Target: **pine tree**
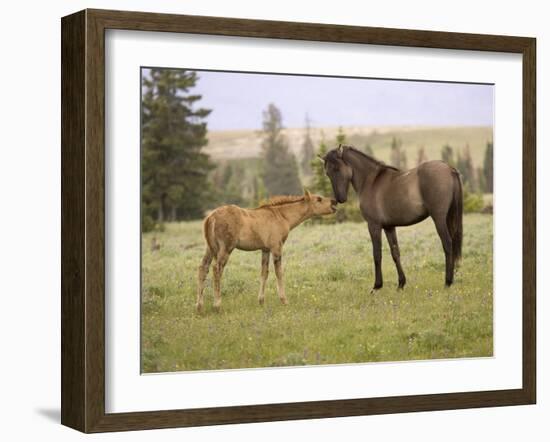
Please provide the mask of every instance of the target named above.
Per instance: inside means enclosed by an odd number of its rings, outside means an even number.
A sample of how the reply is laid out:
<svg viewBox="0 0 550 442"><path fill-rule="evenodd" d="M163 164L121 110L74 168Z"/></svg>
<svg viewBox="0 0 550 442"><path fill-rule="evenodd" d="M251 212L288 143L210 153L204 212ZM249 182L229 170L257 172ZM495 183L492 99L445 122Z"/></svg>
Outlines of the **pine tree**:
<svg viewBox="0 0 550 442"><path fill-rule="evenodd" d="M400 157L399 151L399 147L397 139L394 135L392 138L390 149L390 164L395 167L399 167Z"/></svg>
<svg viewBox="0 0 550 442"><path fill-rule="evenodd" d="M441 159L448 164L453 167L455 166L454 154L453 149L449 144L445 144L447 145L444 145L441 151Z"/></svg>
<svg viewBox="0 0 550 442"><path fill-rule="evenodd" d="M487 184L486 186L484 171L482 167L478 167L477 166L476 171L478 186L479 191L483 193L487 192Z"/></svg>
<svg viewBox="0 0 550 442"><path fill-rule="evenodd" d="M475 169L473 165L473 161L471 155L469 145L466 145L462 152L459 151L457 155L456 166L463 178L464 184L472 191L476 191L478 187L477 184Z"/></svg>
<svg viewBox="0 0 550 442"><path fill-rule="evenodd" d="M429 160L425 152L425 148L426 147L422 146L418 149L417 156L417 166Z"/></svg>
<svg viewBox="0 0 550 442"><path fill-rule="evenodd" d="M243 180L243 170L235 165L229 163L225 166L222 178L221 186L219 187L221 191L221 204L231 204L242 205L244 201L242 194L241 187Z"/></svg>
<svg viewBox="0 0 550 442"><path fill-rule="evenodd" d="M313 142L311 136L311 132L310 121L308 115L306 115L306 122L304 139L302 145L302 154L301 163L302 171L305 176L309 176L312 172L311 165L312 160L314 156L314 147Z"/></svg>
<svg viewBox="0 0 550 442"><path fill-rule="evenodd" d="M313 159L311 164L313 172L313 179L311 189L313 192L321 195L328 196L332 195L332 187L330 181L325 172L324 165L322 161L318 158ZM322 134L318 152L318 156L324 157L328 151L328 149L324 138L324 134Z"/></svg>
<svg viewBox="0 0 550 442"><path fill-rule="evenodd" d="M393 136L390 149L390 164L395 167L401 169L407 169L407 158L406 151L403 149L401 140Z"/></svg>
<svg viewBox="0 0 550 442"><path fill-rule="evenodd" d="M345 134L343 129L340 125L336 136L336 144L338 145L342 144L346 144L347 140L346 134Z"/></svg>
<svg viewBox="0 0 550 442"><path fill-rule="evenodd" d="M143 208L142 215L152 217L162 224L170 210L175 218L195 218L202 217L208 198L208 187L207 174L214 167L207 154L202 152L202 148L207 142L207 127L204 119L211 111L197 106L197 102L203 97L189 93L196 84L198 77L195 71L164 69L152 69L142 77L143 94L142 105L142 200Z"/></svg>
<svg viewBox="0 0 550 442"><path fill-rule="evenodd" d="M252 182L252 190L253 188L251 206L255 207L259 206L265 202L267 198L267 193L263 181L261 177L255 176Z"/></svg>
<svg viewBox="0 0 550 442"><path fill-rule="evenodd" d="M280 195L299 195L303 192L299 176L298 166L295 157L289 150L286 138L282 133L282 118L280 110L273 104L269 104L268 108L263 113L263 131L264 139L262 145L262 151L264 163L263 178L266 191L269 196Z"/></svg>
<svg viewBox="0 0 550 442"><path fill-rule="evenodd" d="M484 160L484 164L483 168L485 181L485 190L489 193L493 193L493 141L487 143Z"/></svg>

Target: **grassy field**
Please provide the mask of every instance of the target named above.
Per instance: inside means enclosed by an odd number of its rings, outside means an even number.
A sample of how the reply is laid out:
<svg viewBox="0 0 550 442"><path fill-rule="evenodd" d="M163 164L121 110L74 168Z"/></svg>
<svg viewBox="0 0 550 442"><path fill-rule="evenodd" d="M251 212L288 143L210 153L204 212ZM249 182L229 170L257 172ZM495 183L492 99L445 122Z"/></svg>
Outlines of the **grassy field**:
<svg viewBox="0 0 550 442"><path fill-rule="evenodd" d="M492 215L471 214L465 216L463 262L452 288L444 289L444 257L432 221L427 220L415 226L398 229L403 264L408 280L407 288L398 292L395 268L384 239L383 256L384 288L373 294L369 293L374 280L370 240L364 222L329 225L301 225L291 233L284 250L285 282L289 306L282 306L277 297L274 271L270 267L265 306L257 304L261 253L235 251L231 256L222 281L222 311L216 314L212 308L213 294L210 273L206 290L204 315L197 315L194 310L196 291L196 271L204 249L200 222L167 224L165 232L143 234L142 353L142 372L157 372L382 361L491 356L493 350Z"/></svg>

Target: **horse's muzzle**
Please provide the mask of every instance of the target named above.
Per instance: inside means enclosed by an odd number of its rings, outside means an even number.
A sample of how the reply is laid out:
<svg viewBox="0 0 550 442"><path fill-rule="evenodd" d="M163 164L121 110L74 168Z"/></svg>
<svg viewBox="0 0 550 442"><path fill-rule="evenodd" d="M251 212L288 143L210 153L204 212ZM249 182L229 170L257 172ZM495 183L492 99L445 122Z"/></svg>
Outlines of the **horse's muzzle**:
<svg viewBox="0 0 550 442"><path fill-rule="evenodd" d="M337 203L341 204L346 202L347 201L347 197L343 197L343 198L338 197L337 199Z"/></svg>

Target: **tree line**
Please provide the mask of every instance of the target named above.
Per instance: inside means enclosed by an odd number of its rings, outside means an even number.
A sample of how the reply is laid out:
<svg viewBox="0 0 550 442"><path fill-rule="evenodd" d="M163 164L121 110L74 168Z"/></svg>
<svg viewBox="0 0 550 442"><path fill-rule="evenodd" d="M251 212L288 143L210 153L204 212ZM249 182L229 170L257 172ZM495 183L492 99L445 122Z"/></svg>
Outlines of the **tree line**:
<svg viewBox="0 0 550 442"><path fill-rule="evenodd" d="M334 139L327 140L323 133L317 146L313 141L310 119L306 114L304 134L298 159L292 152L284 132L282 112L274 103L269 104L262 114L261 158L214 162L202 149L208 143L206 118L212 110L200 107L201 96L192 92L199 78L195 71L168 69L150 69L142 78L141 128L142 228L145 232L166 221L194 219L202 218L207 211L221 204L235 204L243 206L257 206L273 195L298 195L303 193L303 184L316 193L332 195L331 185L325 174L322 162L317 159L316 154L324 155L330 147L346 142L346 134L341 127ZM462 175L465 185L470 192L491 193L493 181L493 144L488 142L482 167L474 167L469 147L456 148L446 145L441 148L441 159L458 169ZM401 140L393 136L390 147L390 163L397 168L407 169L409 158ZM417 151L415 162L419 164L429 160L422 145ZM376 157L376 148L367 143L359 150Z"/></svg>
<svg viewBox="0 0 550 442"><path fill-rule="evenodd" d="M201 150L207 143L207 128L205 120L212 110L197 106L202 96L190 93L199 78L194 71L162 69L151 69L142 79L141 134L142 230L150 230L156 222L160 224L167 220L191 219L203 216L204 209L211 200L212 188L208 175L215 167L209 156Z"/></svg>
<svg viewBox="0 0 550 442"><path fill-rule="evenodd" d="M464 184L470 192L487 193L493 193L493 142L489 140L486 144L483 164L475 168L468 143L462 147L453 147L448 143L441 147L440 158L431 158L434 159L440 159L458 170L461 174ZM391 165L404 170L408 169L407 155L400 139L393 136L390 151L390 163ZM426 161L430 160L427 155L424 146L420 146L417 151L416 160L416 167Z"/></svg>
<svg viewBox="0 0 550 442"><path fill-rule="evenodd" d="M270 196L299 194L303 193L300 167L283 133L282 115L279 109L271 103L263 113L261 162L249 160L247 166L253 166L250 171L247 167L233 163L215 163L202 149L208 143L206 118L212 110L200 107L201 95L192 92L199 78L195 71L175 69L149 69L142 77L141 136L141 181L142 187L141 204L142 230L147 231L168 221L202 218L207 211L220 204L231 203L250 206L259 204ZM305 140L304 149L312 157L314 153L313 144L309 138L309 144ZM309 175L309 160L302 159L301 165Z"/></svg>

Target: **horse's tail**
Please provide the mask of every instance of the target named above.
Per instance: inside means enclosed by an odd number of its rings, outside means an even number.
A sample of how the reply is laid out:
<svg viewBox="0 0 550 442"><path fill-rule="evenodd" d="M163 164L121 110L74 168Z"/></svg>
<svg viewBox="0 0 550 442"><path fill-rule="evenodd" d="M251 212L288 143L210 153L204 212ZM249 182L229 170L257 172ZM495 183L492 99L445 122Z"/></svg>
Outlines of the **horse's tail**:
<svg viewBox="0 0 550 442"><path fill-rule="evenodd" d="M453 191L453 196L450 209L449 210L447 218L447 224L452 240L453 262L455 269L459 265L462 255L463 229L463 192L461 179L459 172L453 169L453 178L454 182Z"/></svg>
<svg viewBox="0 0 550 442"><path fill-rule="evenodd" d="M215 224L215 218L212 213L206 217L203 224L203 230L204 238L208 248L213 256L216 256L218 247L216 242L214 230Z"/></svg>

